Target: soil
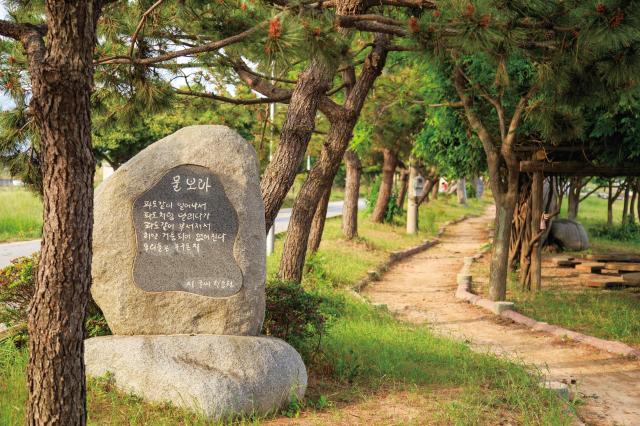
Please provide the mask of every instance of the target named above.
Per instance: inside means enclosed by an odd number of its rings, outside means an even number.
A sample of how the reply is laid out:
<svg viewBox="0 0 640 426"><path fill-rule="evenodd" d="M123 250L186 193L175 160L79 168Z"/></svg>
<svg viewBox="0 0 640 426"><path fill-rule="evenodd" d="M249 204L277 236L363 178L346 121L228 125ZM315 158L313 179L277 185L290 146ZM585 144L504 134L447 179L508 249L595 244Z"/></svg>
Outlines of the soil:
<svg viewBox="0 0 640 426"><path fill-rule="evenodd" d="M394 266L377 282L370 284L362 293L373 303L386 305L399 319L419 324L429 323L437 332L469 343L475 350L494 353L535 366L547 376L548 380L576 384L572 393L582 401L578 406L578 414L582 422L589 425L640 425L640 361L627 359L539 332L535 332L454 298L456 276L463 264L463 258L477 253L482 245L488 241L488 226L494 218L494 211L491 207L484 215L448 227L439 244Z"/></svg>

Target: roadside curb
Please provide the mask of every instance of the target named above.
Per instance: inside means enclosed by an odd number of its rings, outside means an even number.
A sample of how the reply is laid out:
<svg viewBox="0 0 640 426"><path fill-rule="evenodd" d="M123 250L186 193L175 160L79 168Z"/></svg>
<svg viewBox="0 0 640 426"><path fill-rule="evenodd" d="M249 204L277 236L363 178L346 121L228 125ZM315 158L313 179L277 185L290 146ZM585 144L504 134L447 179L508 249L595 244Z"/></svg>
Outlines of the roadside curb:
<svg viewBox="0 0 640 426"><path fill-rule="evenodd" d="M640 350L618 341L607 340L594 337L536 320L521 314L513 310L514 302L495 302L477 295L471 292L471 286L473 278L470 271L471 265L484 255L488 250L488 248L482 250L472 257L465 257L464 264L459 273L457 279L458 286L455 293L455 297L466 301L471 304L482 307L496 315L509 319L514 322L525 326L534 331L539 331L548 333L561 338L567 338L580 343L611 353L629 357L634 357L640 359Z"/></svg>
<svg viewBox="0 0 640 426"><path fill-rule="evenodd" d="M368 285L372 282L378 281L385 272L394 265L407 258L424 251L436 245L440 242L439 238L443 235L447 227L461 222L473 216L471 215L465 215L457 219L445 222L439 229L437 233L437 237L431 240L425 240L422 244L404 250L391 252L388 259L373 270L367 272L367 276L354 284L351 288L354 292L359 293Z"/></svg>

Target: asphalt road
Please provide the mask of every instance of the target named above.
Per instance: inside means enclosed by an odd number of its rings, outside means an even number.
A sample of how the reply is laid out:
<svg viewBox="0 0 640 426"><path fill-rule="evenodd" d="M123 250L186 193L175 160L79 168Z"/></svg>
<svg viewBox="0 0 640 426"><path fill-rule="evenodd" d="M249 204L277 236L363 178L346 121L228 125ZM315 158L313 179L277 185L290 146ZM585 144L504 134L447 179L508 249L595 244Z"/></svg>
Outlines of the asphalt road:
<svg viewBox="0 0 640 426"><path fill-rule="evenodd" d="M23 256L27 256L40 249L40 240L28 241L0 244L0 268L7 266L12 259ZM280 210L275 222L275 227L276 233L286 232L291 214L292 209L286 208ZM334 201L329 203L327 214L327 218L341 216L343 201ZM359 208L362 209L365 205L364 199L359 199Z"/></svg>

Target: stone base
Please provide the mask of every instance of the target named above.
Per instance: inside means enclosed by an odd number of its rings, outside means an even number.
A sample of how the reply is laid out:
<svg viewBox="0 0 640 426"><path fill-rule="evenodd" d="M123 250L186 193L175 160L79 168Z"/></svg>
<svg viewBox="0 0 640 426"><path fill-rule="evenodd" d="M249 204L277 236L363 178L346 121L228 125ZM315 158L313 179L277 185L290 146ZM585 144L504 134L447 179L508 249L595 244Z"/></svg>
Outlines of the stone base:
<svg viewBox="0 0 640 426"><path fill-rule="evenodd" d="M237 415L266 414L273 412L286 405L291 399L303 397L307 384L307 373L300 355L284 341L275 338L265 337L214 335L160 335L156 336L109 336L92 338L85 341L85 355L86 371L89 376L98 377L111 374L118 389L154 402L169 402L176 406L193 409L215 419L222 419Z"/></svg>

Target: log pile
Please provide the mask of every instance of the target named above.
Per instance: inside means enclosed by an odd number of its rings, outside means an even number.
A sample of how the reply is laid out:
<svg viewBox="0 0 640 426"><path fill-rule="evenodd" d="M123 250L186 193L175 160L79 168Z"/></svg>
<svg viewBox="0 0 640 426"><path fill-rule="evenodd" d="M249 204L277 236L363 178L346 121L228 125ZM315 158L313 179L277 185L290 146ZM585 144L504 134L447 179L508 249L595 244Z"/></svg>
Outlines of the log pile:
<svg viewBox="0 0 640 426"><path fill-rule="evenodd" d="M602 288L627 287L640 287L640 257L621 254L608 254L604 255L592 254L582 258L566 257L568 256L556 257L553 259L554 265L561 268L572 268L580 273L581 283L587 287Z"/></svg>

